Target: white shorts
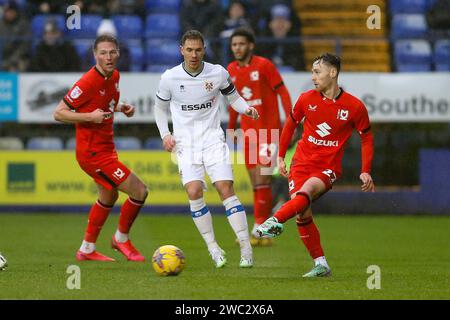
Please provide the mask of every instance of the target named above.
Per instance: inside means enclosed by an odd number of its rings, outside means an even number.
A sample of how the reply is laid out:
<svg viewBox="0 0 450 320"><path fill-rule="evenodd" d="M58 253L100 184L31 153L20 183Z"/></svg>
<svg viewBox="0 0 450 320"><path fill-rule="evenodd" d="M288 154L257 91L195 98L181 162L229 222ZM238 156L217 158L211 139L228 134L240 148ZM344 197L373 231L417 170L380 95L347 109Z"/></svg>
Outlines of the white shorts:
<svg viewBox="0 0 450 320"><path fill-rule="evenodd" d="M233 175L232 166L230 160L230 153L227 144L223 142L219 142L202 150L195 151L191 148L181 147L177 147L176 152L179 171L183 186L192 181L202 181L203 186L206 190L205 170L213 184L217 181L234 180Z"/></svg>

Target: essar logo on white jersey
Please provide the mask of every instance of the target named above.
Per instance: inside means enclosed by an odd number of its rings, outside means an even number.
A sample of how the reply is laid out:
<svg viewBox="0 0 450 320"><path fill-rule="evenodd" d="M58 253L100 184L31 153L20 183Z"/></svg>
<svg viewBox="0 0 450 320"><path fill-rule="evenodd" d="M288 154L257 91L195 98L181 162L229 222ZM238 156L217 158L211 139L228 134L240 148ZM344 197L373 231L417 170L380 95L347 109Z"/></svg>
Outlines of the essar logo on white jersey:
<svg viewBox="0 0 450 320"><path fill-rule="evenodd" d="M244 99L247 100L251 99L251 98L253 94L251 89L245 86L244 86L241 91L241 93Z"/></svg>
<svg viewBox="0 0 450 320"><path fill-rule="evenodd" d="M316 130L316 132L320 137L324 137L331 134L329 130L331 130L331 127L325 122L322 123L316 126L320 129L318 130Z"/></svg>

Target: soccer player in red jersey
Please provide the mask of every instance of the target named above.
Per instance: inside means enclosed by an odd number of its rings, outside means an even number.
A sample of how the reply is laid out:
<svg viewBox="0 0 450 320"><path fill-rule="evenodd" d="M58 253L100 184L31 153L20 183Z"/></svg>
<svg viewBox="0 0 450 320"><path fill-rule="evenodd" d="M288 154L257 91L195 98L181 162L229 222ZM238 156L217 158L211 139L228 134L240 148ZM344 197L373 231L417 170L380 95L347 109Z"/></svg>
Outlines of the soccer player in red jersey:
<svg viewBox="0 0 450 320"><path fill-rule="evenodd" d="M67 123L74 123L76 127L76 158L81 168L94 179L98 190L98 199L91 209L89 215L88 223L83 242L76 255L77 260L115 261L111 258L103 255L95 251L95 243L110 211L118 198L118 190L126 193L129 197L122 206L120 215L118 228L111 242L112 248L121 252L129 261L144 261L144 258L133 245L129 238L129 231L133 223L144 203L148 193L146 185L122 163L118 159L113 137L113 128L114 112L122 112L128 117L132 117L134 113L134 106L124 103L119 103L119 72L115 69L119 58L119 52L117 40L113 37L108 35L101 35L94 42L94 54L97 64L81 77L64 97L57 107L54 113L55 120Z"/></svg>
<svg viewBox="0 0 450 320"><path fill-rule="evenodd" d="M280 96L286 117L290 114L292 106L291 98L284 84L280 74L273 63L267 59L253 54L255 46L255 37L250 30L243 28L237 28L231 36L230 42L235 61L229 64L228 69L236 88L249 105L257 109L260 116L259 121L252 121L245 117L241 117L240 126L243 132L245 161L253 189L254 199L254 225L251 237L251 243L255 246L266 246L271 245L272 239L265 236L261 237L256 232L256 228L270 216L272 205L272 170L275 165L280 132L282 127L279 113L278 96ZM230 116L228 129L236 129L238 113L229 107Z"/></svg>
<svg viewBox="0 0 450 320"><path fill-rule="evenodd" d="M350 137L354 129L360 134L362 146L362 165L360 177L363 192L375 192L375 187L370 173L373 156L373 138L367 110L362 102L339 87L337 82L340 69L340 58L332 54L327 53L318 57L313 61L312 72L312 80L316 89L301 94L284 126L281 137L278 164L281 174L288 177L291 200L287 202L270 218L263 223L257 230L260 234L274 237L283 231L283 224L292 217L297 216L298 231L303 242L314 261L315 267L303 277L310 277L329 276L331 272L324 255L320 240L319 232L313 221L311 206L312 202L331 189L332 185L341 175L342 170L341 165L345 144ZM289 142L294 130L303 121L303 134L292 160L289 175L286 169L284 159Z"/></svg>

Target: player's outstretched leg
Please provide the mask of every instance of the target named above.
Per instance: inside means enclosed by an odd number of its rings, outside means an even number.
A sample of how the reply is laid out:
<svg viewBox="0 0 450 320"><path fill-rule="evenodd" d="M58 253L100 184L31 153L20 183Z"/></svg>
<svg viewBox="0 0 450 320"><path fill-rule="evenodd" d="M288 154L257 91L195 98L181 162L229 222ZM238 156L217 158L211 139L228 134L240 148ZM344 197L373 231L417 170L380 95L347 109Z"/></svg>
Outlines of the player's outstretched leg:
<svg viewBox="0 0 450 320"><path fill-rule="evenodd" d="M107 218L112 207L104 204L98 200L92 207L90 211L87 228L86 230L84 239L80 248L76 254L76 259L80 261L86 260L101 261L116 261L111 258L96 252L95 248L95 244L99 234Z"/></svg>
<svg viewBox="0 0 450 320"><path fill-rule="evenodd" d="M191 215L196 226L203 238L208 248L209 253L213 261L216 268L222 268L227 263L225 251L220 248L215 238L212 221L212 217L210 212L208 208L205 203L203 197L195 200L189 200L190 203Z"/></svg>
<svg viewBox="0 0 450 320"><path fill-rule="evenodd" d="M223 203L229 223L235 233L240 245L241 253L241 257L239 266L243 268L248 268L253 266L253 254L252 247L250 243L247 220L245 211L241 203L236 195L233 195L224 200Z"/></svg>
<svg viewBox="0 0 450 320"><path fill-rule="evenodd" d="M120 215L119 220L119 225L117 230L111 241L111 247L115 250L120 252L126 257L128 261L144 262L145 258L140 253L134 246L129 238L129 232L131 227L139 212L144 204L144 201L140 201L132 198L128 198L122 206Z"/></svg>

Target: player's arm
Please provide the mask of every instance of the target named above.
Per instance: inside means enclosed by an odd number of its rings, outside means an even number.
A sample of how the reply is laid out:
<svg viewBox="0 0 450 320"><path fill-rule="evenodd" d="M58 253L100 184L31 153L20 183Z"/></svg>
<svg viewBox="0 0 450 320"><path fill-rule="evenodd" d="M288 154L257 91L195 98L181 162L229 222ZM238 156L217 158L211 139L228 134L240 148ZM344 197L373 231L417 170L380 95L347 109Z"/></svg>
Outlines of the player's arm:
<svg viewBox="0 0 450 320"><path fill-rule="evenodd" d="M80 123L85 122L102 123L104 119L110 112L106 112L100 109L97 109L91 112L87 113L79 113L75 112L68 106L64 100L61 100L53 114L56 121L67 123Z"/></svg>
<svg viewBox="0 0 450 320"><path fill-rule="evenodd" d="M285 115L286 119L287 119L292 109L292 104L290 95L284 83L281 83L275 90L280 97L282 105Z"/></svg>
<svg viewBox="0 0 450 320"><path fill-rule="evenodd" d="M248 106L247 102L241 97L235 88L232 92L223 94L231 106L237 113L244 114L253 119L256 120L260 117L256 109L253 107Z"/></svg>
<svg viewBox="0 0 450 320"><path fill-rule="evenodd" d="M120 102L115 106L114 111L117 112L121 112L126 115L125 116L129 117L133 117L135 112L135 107L132 105L125 102Z"/></svg>
<svg viewBox="0 0 450 320"><path fill-rule="evenodd" d="M167 111L170 104L169 100L165 100L161 98L157 94L155 101L155 119L161 138L163 141L163 146L166 151L172 152L175 145L175 140L172 135L169 129L168 124L168 116Z"/></svg>
<svg viewBox="0 0 450 320"><path fill-rule="evenodd" d="M272 88L280 97L282 105L285 114L286 120L291 112L292 108L292 101L289 93L279 72L276 67L272 62L268 61L264 66L264 70L270 84Z"/></svg>
<svg viewBox="0 0 450 320"><path fill-rule="evenodd" d="M367 110L363 104L362 106L362 111L360 116L356 123L356 127L360 136L361 140L361 159L362 163L361 170L360 179L363 183L361 189L365 192L375 192L375 186L373 180L371 176L371 170L374 153L374 145L373 136L368 116Z"/></svg>
<svg viewBox="0 0 450 320"><path fill-rule="evenodd" d="M279 173L286 177L288 176L286 165L284 160L295 130L300 122L304 118L303 103L302 94L297 101L293 109L288 115L283 128L280 139L280 143L277 162L278 162Z"/></svg>

